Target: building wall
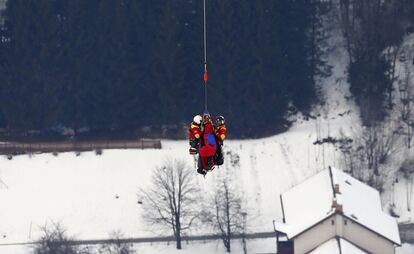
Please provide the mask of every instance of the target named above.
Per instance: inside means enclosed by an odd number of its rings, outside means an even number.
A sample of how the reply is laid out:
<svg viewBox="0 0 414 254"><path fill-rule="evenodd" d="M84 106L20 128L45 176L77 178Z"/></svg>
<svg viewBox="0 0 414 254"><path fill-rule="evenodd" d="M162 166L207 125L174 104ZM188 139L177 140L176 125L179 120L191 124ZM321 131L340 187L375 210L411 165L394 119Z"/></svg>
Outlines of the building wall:
<svg viewBox="0 0 414 254"><path fill-rule="evenodd" d="M336 225L335 218L333 215L317 225L294 238L294 254L303 254L308 252L317 247L323 243L335 237L336 233Z"/></svg>
<svg viewBox="0 0 414 254"><path fill-rule="evenodd" d="M395 254L394 244L366 228L338 214L335 214L308 230L299 235L294 238L294 254L302 254L307 253L329 240L337 236L341 237L358 247L371 253L380 254Z"/></svg>
<svg viewBox="0 0 414 254"><path fill-rule="evenodd" d="M343 220L343 238L348 241L359 247L372 253L379 254L395 254L395 249L394 244L377 234L350 220L341 216Z"/></svg>

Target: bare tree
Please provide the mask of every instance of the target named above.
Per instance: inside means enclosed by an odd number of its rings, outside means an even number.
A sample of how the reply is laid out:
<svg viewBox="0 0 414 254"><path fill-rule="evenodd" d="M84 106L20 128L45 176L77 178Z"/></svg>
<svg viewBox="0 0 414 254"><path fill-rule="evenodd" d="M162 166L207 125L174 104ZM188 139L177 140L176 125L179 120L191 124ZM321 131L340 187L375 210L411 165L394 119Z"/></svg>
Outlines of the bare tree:
<svg viewBox="0 0 414 254"><path fill-rule="evenodd" d="M219 233L227 252L231 252L231 240L234 234L244 234L246 223L246 218L247 214L242 207L243 201L242 196L238 190L232 186L228 179L224 178L217 187L213 198L212 199L212 207L210 208L203 209L203 217L206 222L211 224Z"/></svg>
<svg viewBox="0 0 414 254"><path fill-rule="evenodd" d="M411 211L411 204L413 187L414 177L414 159L412 158L408 158L408 159L404 161L400 168L400 172L404 173L403 174L403 176L406 180L407 181L406 186L407 207L407 211Z"/></svg>
<svg viewBox="0 0 414 254"><path fill-rule="evenodd" d="M403 53L400 59L404 64L404 73L402 79L398 81L399 100L398 109L399 115L399 119L402 125L400 131L401 134L405 136L405 144L410 150L413 136L414 118L414 96L411 71L408 65L408 62L405 55L408 53Z"/></svg>
<svg viewBox="0 0 414 254"><path fill-rule="evenodd" d="M199 200L199 189L195 182L195 171L188 167L184 161L168 159L164 162L163 166L155 168L152 178L152 186L147 190L141 189L138 198L138 202L144 206L145 211L144 218L149 224L163 227L172 230L176 241L176 248L181 249L181 242L182 232L190 228L197 217L199 213L199 209L197 205L197 200Z"/></svg>
<svg viewBox="0 0 414 254"><path fill-rule="evenodd" d="M342 154L342 162L344 165L345 170L353 176L356 176L358 171L361 167L360 163L363 159L358 158L359 153L356 153L356 150L353 139L352 139L348 137L344 134L343 130L340 130L340 136L341 136L337 145Z"/></svg>
<svg viewBox="0 0 414 254"><path fill-rule="evenodd" d="M74 254L81 253L79 247L75 245L71 244L74 238L67 236L66 229L62 227L59 223L54 223L54 222L50 225L46 225L41 228L43 234L38 240L36 244L33 249L33 254Z"/></svg>
<svg viewBox="0 0 414 254"><path fill-rule="evenodd" d="M119 231L115 231L110 234L111 241L100 246L99 253L102 254L132 254L136 253L133 248L132 244L122 240L123 236L123 234Z"/></svg>
<svg viewBox="0 0 414 254"><path fill-rule="evenodd" d="M387 177L387 172L383 171L385 165L391 156L397 152L397 144L399 136L397 132L394 129L391 123L385 122L374 126L366 127L359 133L354 135L352 142L340 147L343 155L343 162L350 173L355 177L382 191L385 180Z"/></svg>

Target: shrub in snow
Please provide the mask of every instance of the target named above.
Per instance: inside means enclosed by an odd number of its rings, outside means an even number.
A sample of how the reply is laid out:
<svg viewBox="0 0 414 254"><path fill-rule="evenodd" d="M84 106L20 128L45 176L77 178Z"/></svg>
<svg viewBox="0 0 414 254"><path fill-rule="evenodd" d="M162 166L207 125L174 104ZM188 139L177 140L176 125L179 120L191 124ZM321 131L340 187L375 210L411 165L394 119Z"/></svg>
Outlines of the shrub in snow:
<svg viewBox="0 0 414 254"><path fill-rule="evenodd" d="M392 216L396 218L399 218L400 216L396 211L396 207L394 203L392 205L391 203L388 207L388 213Z"/></svg>
<svg viewBox="0 0 414 254"><path fill-rule="evenodd" d="M35 242L37 242L33 248L33 254L74 254L80 253L80 249L79 246L71 244L74 239L68 236L67 237L66 229L62 227L59 223L52 223L52 225L47 225L42 228L42 234L40 238Z"/></svg>
<svg viewBox="0 0 414 254"><path fill-rule="evenodd" d="M402 164L399 170L403 173L404 178L408 180L413 178L414 176L414 159L410 158L408 159L406 159Z"/></svg>
<svg viewBox="0 0 414 254"><path fill-rule="evenodd" d="M99 251L100 254L132 254L137 252L133 249L133 244L125 242L122 238L123 238L123 234L119 231L115 231L110 234L110 242L104 244L100 246Z"/></svg>
<svg viewBox="0 0 414 254"><path fill-rule="evenodd" d="M228 151L227 150L226 155L230 160L230 164L231 162L232 167L240 167L240 157L236 152Z"/></svg>

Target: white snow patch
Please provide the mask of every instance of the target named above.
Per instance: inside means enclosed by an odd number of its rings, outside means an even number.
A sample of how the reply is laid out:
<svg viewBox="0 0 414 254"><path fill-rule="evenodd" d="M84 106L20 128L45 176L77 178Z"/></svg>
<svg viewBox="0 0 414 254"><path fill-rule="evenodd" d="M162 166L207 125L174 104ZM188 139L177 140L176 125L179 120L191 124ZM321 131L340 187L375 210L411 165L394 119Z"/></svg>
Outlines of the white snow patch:
<svg viewBox="0 0 414 254"><path fill-rule="evenodd" d="M413 254L414 252L414 244L409 244L405 243L404 245L403 243L401 247L397 247L396 250L396 254Z"/></svg>

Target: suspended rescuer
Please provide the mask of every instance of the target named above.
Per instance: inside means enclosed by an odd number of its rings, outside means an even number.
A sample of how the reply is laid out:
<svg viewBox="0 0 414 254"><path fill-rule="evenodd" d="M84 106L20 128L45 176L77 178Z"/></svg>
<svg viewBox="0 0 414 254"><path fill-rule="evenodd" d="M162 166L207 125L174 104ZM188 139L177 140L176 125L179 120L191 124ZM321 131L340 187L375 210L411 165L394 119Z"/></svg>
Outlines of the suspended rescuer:
<svg viewBox="0 0 414 254"><path fill-rule="evenodd" d="M194 116L193 120L190 125L189 132L189 142L190 146L189 153L192 154L197 154L199 151L199 147L200 139L202 135L201 125L202 123L202 117L201 115L198 115Z"/></svg>
<svg viewBox="0 0 414 254"><path fill-rule="evenodd" d="M205 174L208 171L212 170L215 165L215 157L217 148L216 141L215 128L212 121L210 114L204 112L202 126L203 127L202 136L200 140L199 151L199 160L197 172L201 174Z"/></svg>
<svg viewBox="0 0 414 254"><path fill-rule="evenodd" d="M223 116L217 116L216 119L216 127L215 131L217 147L216 152L215 159L216 165L220 166L221 165L224 163L223 150L222 151L223 142L225 139L227 134L227 130L225 124L225 120Z"/></svg>

